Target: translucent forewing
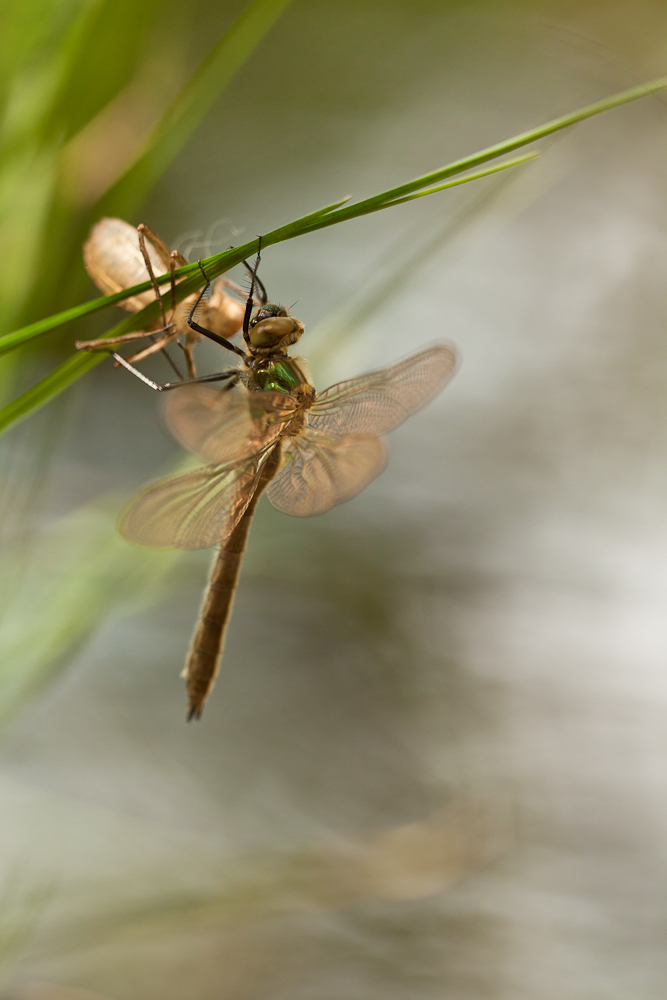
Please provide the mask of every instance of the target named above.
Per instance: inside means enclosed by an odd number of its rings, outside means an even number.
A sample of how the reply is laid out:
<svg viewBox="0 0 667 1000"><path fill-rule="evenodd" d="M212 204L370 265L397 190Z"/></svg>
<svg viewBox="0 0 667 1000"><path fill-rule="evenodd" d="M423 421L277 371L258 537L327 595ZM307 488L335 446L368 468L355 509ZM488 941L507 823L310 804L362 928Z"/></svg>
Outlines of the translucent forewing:
<svg viewBox="0 0 667 1000"><path fill-rule="evenodd" d="M291 397L278 393L221 391L206 385L188 385L174 391L165 401L165 418L173 434L182 445L214 464L193 472L161 480L149 487L130 505L121 522L121 532L129 539L149 546L197 549L225 542L243 514L253 493L262 459L279 439L296 406Z"/></svg>
<svg viewBox="0 0 667 1000"><path fill-rule="evenodd" d="M263 454L246 461L218 467L206 467L187 473L159 480L140 493L123 514L119 526L123 536L134 542L156 548L176 548L193 550L225 543L241 518L253 494Z"/></svg>
<svg viewBox="0 0 667 1000"><path fill-rule="evenodd" d="M148 280L148 273L140 250L137 229L120 219L107 217L100 220L92 229L83 249L84 263L89 274L100 290L108 295ZM169 251L160 240L156 245L151 239L146 239L146 247L155 275L161 275L169 271L170 261ZM154 300L154 293L150 290L119 303L123 308L131 312L136 312Z"/></svg>
<svg viewBox="0 0 667 1000"><path fill-rule="evenodd" d="M283 446L284 466L267 488L267 497L274 506L283 513L302 517L318 515L358 494L382 471L386 463L386 449L384 443L375 435L337 438L307 428L299 437L286 440Z"/></svg>
<svg viewBox="0 0 667 1000"><path fill-rule="evenodd" d="M456 353L450 345L440 344L427 349L389 367L334 385L317 395L315 403L308 413L308 425L314 429L340 438L349 435L384 434L393 429L424 406L443 388L454 372L456 365Z"/></svg>
<svg viewBox="0 0 667 1000"><path fill-rule="evenodd" d="M280 437L285 424L294 414L296 403L284 393L222 391L206 385L187 385L174 391L166 396L163 413L166 422L172 434L183 447L201 456L205 461L218 464L237 462L263 451Z"/></svg>

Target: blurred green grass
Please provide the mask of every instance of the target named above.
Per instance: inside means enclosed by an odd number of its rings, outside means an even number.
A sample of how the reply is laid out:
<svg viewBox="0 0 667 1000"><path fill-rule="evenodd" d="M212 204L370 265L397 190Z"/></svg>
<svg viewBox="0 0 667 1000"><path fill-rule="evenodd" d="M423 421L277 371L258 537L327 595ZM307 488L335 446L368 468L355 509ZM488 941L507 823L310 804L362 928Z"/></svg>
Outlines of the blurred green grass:
<svg viewBox="0 0 667 1000"><path fill-rule="evenodd" d="M213 43L203 58L193 52L199 7L194 4L185 22L174 3L159 4L152 0L87 0L65 3L54 0L11 0L0 9L0 242L11 249L0 270L0 330L4 331L80 299L89 283L81 259L81 245L92 222L107 212L131 218L149 191L230 80L267 33L291 0L253 0ZM60 523L48 538L29 529L53 448L34 448L34 460L16 468L14 440L4 450L2 497L5 516L0 571L3 610L0 631L0 724L9 718L117 602L146 600L173 559L148 558L116 538L113 512L99 507L85 507ZM6 399L32 373L40 355L29 345L0 361L0 388ZM52 412L47 437L54 446L64 410ZM34 442L44 433L44 425L28 433ZM48 345L49 354L58 353L58 343Z"/></svg>
<svg viewBox="0 0 667 1000"><path fill-rule="evenodd" d="M253 0L191 70L190 38L172 4L158 4L153 0L96 0L72 5L64 17L62 6L54 1L30 13L43 27L17 47L11 73L3 74L0 104L5 112L0 138L0 238L14 248L13 265L3 269L1 330L53 311L79 297L88 283L80 259L80 247L92 222L105 213L132 218L141 202L236 72L267 33L291 0ZM3 5L1 31L6 43L21 33L26 12L23 4L13 2Z"/></svg>
<svg viewBox="0 0 667 1000"><path fill-rule="evenodd" d="M604 112L659 92L667 88L667 77L662 77L603 99L459 159L426 174L359 201L352 201L349 195L245 243L178 269L175 274L183 278L174 292L177 302L201 287L200 267L205 267L209 280L216 277L269 246L408 202L487 177L492 174L525 164L539 155L537 150L482 169L472 169L541 139L550 138L574 125ZM58 395L84 374L101 362L103 354L74 354L48 375L0 410L0 430L4 430L31 415ZM119 292L63 311L13 332L0 341L0 348L11 352L49 331L65 326L73 320L116 304ZM107 336L120 336L142 328L158 316L158 301L153 301L109 330ZM149 173L154 149L158 150L157 160L160 161L160 147L174 130L170 117L178 121L183 117L178 112L165 116L166 125L155 131L155 142L149 143L149 153L142 156L137 165L138 176ZM147 281L124 290L133 294L150 288ZM157 283L164 283L168 276L162 276ZM199 87L191 87L194 96Z"/></svg>

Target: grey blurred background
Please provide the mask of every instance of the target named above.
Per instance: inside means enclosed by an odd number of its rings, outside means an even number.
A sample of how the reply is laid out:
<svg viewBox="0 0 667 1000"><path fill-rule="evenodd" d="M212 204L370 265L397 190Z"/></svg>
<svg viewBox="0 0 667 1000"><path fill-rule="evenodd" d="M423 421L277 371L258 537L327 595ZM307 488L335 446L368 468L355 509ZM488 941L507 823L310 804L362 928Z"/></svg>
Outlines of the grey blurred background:
<svg viewBox="0 0 667 1000"><path fill-rule="evenodd" d="M95 628L51 657L51 679L13 715L0 749L0 837L8 947L6 994L30 1000L75 997L254 1000L652 998L664 995L667 875L667 517L667 302L667 103L657 96L601 116L561 136L526 168L270 248L260 270L271 296L293 307L307 327L301 346L318 388L395 360L439 338L457 344L462 366L446 393L391 436L389 469L362 496L317 520L289 519L262 502L251 537L220 678L200 724L186 725L181 669L211 556L200 552L161 564L154 589L139 604L116 597ZM660 2L295 1L244 66L132 221L144 221L194 260L346 195L365 196L609 94L666 72L667 10ZM178 462L180 451L161 426L153 393L105 362L55 404L5 438L6 525L33 544L32 556L8 575L23 596L17 615L28 641L45 601L54 615L72 582L72 545L109 524L130 492ZM169 8L158 74L170 74L170 41L182 33L195 53L221 31L242 5L200 3L186 15ZM70 340L109 326L106 315L71 331ZM49 367L46 342L30 363ZM217 365L215 347L203 347L204 364ZM158 360L144 370L166 378Z"/></svg>

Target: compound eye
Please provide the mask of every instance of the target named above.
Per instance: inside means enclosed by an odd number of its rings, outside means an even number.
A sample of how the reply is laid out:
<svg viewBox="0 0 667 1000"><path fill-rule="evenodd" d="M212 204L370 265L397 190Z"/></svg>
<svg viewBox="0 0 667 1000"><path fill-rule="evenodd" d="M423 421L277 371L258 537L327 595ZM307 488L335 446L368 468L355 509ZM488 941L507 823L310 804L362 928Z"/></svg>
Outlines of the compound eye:
<svg viewBox="0 0 667 1000"><path fill-rule="evenodd" d="M295 331L295 321L290 317L272 317L267 319L261 320L252 327L249 332L249 339L252 346L258 348L268 348L276 346L287 336Z"/></svg>

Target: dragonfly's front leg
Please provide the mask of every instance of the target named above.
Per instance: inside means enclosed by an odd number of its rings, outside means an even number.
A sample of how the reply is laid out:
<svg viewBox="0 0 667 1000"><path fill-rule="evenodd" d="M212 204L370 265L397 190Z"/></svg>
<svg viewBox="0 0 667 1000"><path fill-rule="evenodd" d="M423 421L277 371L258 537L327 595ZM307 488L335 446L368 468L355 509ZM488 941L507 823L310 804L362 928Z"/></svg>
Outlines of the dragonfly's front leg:
<svg viewBox="0 0 667 1000"><path fill-rule="evenodd" d="M188 326L193 330L212 340L221 346L245 359L246 357L245 353L226 339L213 332L208 330L197 323L193 319L195 312L211 283L200 261L199 262L201 271L206 283L196 300L187 318Z"/></svg>
<svg viewBox="0 0 667 1000"><path fill-rule="evenodd" d="M224 387L225 391L232 388L239 381L241 374L236 368L224 372L207 375L172 383L159 384L150 379L137 369L128 361L116 352L111 353L116 362L125 368L136 377L156 391L166 391L190 384L223 381L227 383Z"/></svg>

